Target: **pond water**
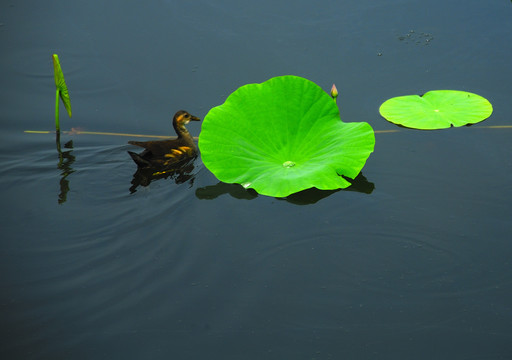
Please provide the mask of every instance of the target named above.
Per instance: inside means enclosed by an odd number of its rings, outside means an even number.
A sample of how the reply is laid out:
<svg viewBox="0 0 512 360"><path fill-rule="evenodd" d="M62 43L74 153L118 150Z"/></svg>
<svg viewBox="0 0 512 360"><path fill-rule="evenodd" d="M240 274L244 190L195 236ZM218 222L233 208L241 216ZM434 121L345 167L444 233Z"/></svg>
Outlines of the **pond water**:
<svg viewBox="0 0 512 360"><path fill-rule="evenodd" d="M5 359L512 359L512 207L512 129L511 74L512 5L511 1L447 0L337 1L179 2L167 0L142 3L130 1L44 2L36 1L4 2L0 5L1 78L1 174L0 355ZM283 199L266 197L217 181L198 158L180 175L133 185L136 167L128 155L130 137L63 133L58 147L53 134L25 134L26 130L52 130L55 92L50 54L58 52L71 96L73 116L70 120L61 106L61 128L91 131L164 135L171 134L170 118L175 111L183 108L202 118L239 86L287 73L306 77L328 91L335 82L343 121L368 121L377 132L375 150L352 188L334 192L308 191ZM440 131L416 131L396 127L378 116L378 107L387 98L437 89L454 89L474 92L491 100L495 113L481 125ZM197 137L202 123L192 123L188 130Z"/></svg>

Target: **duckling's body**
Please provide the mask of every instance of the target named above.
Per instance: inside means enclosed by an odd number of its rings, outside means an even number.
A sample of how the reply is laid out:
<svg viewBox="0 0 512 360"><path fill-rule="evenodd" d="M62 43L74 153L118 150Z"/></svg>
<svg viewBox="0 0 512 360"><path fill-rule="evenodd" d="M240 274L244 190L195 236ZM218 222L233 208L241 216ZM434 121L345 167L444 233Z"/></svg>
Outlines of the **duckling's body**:
<svg viewBox="0 0 512 360"><path fill-rule="evenodd" d="M128 144L142 147L146 150L139 154L129 151L128 152L136 164L140 167L166 167L171 166L183 160L196 156L198 150L192 137L185 126L191 121L199 121L200 119L183 110L179 110L173 117L173 126L178 136L177 139L167 140L141 142L137 141L129 141Z"/></svg>

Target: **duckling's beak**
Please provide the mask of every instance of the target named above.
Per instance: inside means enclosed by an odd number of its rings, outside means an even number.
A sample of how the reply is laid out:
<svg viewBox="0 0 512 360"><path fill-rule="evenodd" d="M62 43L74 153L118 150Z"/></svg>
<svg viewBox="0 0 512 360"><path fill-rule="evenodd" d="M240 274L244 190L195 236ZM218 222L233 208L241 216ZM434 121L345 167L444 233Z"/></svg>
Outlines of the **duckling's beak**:
<svg viewBox="0 0 512 360"><path fill-rule="evenodd" d="M195 116L191 115L190 118L191 121L200 121L201 119Z"/></svg>

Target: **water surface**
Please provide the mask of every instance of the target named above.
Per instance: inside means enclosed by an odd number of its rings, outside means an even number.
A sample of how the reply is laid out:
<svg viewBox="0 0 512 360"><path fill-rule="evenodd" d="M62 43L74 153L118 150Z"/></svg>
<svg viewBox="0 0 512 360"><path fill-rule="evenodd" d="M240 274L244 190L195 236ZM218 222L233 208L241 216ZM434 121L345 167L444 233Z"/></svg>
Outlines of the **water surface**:
<svg viewBox="0 0 512 360"><path fill-rule="evenodd" d="M512 3L505 1L389 1L384 4L366 1L284 2L153 2L142 5L132 2L44 3L33 1L0 5L0 25L2 87L0 120L2 128L0 189L2 193L0 284L1 353L5 359L400 359L507 359L512 356L511 267L511 207L512 191L511 130L487 127L510 125ZM53 125L54 87L50 54L58 52L70 91L74 118L61 117L61 128L164 135L171 133L170 116L181 107L202 118L239 86L287 73L307 77L328 91L334 81L340 93L338 101L344 121L368 121L375 130L401 130L393 133L376 133L376 150L369 158L356 187L336 192L309 191L286 199L269 198L219 183L198 158L187 179L167 178L130 190L136 168L126 151L133 150L124 137L63 134L59 152L53 134L25 134L23 130L51 130ZM423 132L398 128L379 117L378 107L386 98L435 89L455 89L476 92L493 102L495 113L484 123L465 128ZM201 123L188 126L192 134L199 135Z"/></svg>

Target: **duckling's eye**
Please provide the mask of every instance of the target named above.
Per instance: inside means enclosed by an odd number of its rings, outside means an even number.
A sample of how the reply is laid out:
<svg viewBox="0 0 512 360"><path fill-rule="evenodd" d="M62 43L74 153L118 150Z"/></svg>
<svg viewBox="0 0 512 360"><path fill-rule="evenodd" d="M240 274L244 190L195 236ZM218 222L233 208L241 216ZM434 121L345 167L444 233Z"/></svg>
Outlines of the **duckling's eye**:
<svg viewBox="0 0 512 360"><path fill-rule="evenodd" d="M191 116L188 114L183 115L186 117L184 118L188 118Z"/></svg>

